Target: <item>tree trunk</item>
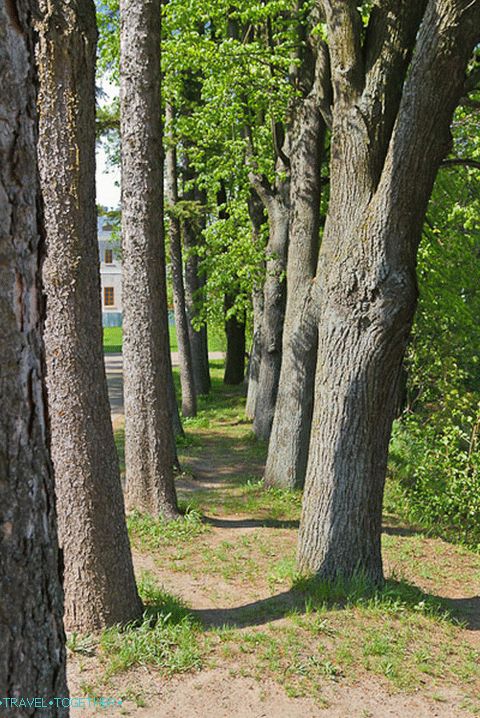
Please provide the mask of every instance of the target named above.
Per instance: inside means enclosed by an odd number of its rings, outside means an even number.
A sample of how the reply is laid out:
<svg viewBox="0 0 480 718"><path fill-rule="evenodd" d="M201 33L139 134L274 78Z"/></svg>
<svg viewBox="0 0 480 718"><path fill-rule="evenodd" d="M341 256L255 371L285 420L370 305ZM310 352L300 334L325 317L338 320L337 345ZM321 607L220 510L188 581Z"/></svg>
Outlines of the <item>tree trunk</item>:
<svg viewBox="0 0 480 718"><path fill-rule="evenodd" d="M95 73L96 27L94 2L59 4L56 12L41 3L42 15L37 26L39 41L37 54L40 84L39 162L45 208L47 258L43 269L47 301L47 320L45 328L48 396L52 434L52 455L55 471L60 543L64 552L65 625L68 631L88 632L141 617L142 607L136 588L126 524L118 461L112 428L103 357L101 308L95 194Z"/></svg>
<svg viewBox="0 0 480 718"><path fill-rule="evenodd" d="M3 698L37 697L48 701L52 696L67 697L65 639L62 622L63 602L60 572L61 558L58 552L53 473L49 455L49 429L45 398L43 345L41 336L44 306L39 268L44 254L39 208L40 202L35 151L36 131L36 80L34 70L32 19L33 2L0 3L0 99L2 126L0 138L0 318L2 329L0 348L0 399L2 409L0 423L0 601L0 682ZM33 716L34 710L9 708L3 700L6 715L22 717ZM53 718L67 718L69 710L55 704L47 712Z"/></svg>
<svg viewBox="0 0 480 718"><path fill-rule="evenodd" d="M386 4L372 15L366 48L360 48L361 28L353 4L326 4L331 47L335 100L332 145L330 205L318 265L316 285L312 292L316 305L319 336L313 419L298 549L299 568L329 578L340 575L350 578L358 571L377 584L383 579L380 545L382 501L390 433L395 410L401 367L415 308L416 296L415 261L425 213L438 165L450 146L449 126L456 103L464 91L465 69L474 45L480 40L480 4L462 0L453 6L449 0L431 0L427 3Z"/></svg>
<svg viewBox="0 0 480 718"><path fill-rule="evenodd" d="M304 487L313 405L313 397L317 343L317 328L312 316L310 294L319 248L321 162L325 136L325 124L320 109L322 103L330 104L330 91L327 54L323 45L318 51L315 80L311 91L296 110L292 134L291 186L289 244L287 266L287 302L283 334L282 363L274 417L264 478L266 485L274 485L291 489Z"/></svg>
<svg viewBox="0 0 480 718"><path fill-rule="evenodd" d="M283 326L285 309L286 293L285 273L288 242L289 209L288 202L278 193L268 198L266 205L269 221L270 233L267 249L266 275L263 292L263 312L260 336L261 342L261 357L253 426L253 430L259 439L268 440L272 426L281 367ZM288 197L288 182L284 182L285 197Z"/></svg>
<svg viewBox="0 0 480 718"><path fill-rule="evenodd" d="M163 226L163 172L162 125L160 113L160 62L161 0L146 0L140 4L132 0L120 0L120 67L122 166L122 248L123 252L124 356L126 493L128 507L167 518L176 518L178 514L172 468L173 434L168 398L169 346Z"/></svg>
<svg viewBox="0 0 480 718"><path fill-rule="evenodd" d="M247 417L253 421L255 414L255 408L258 386L261 358L261 349L262 345L261 334L261 330L263 314L263 289L258 280L254 284L252 295L253 315L253 340L248 365L248 380L247 395L245 411ZM252 189L248 200L248 206L252 229L252 241L258 244L261 240L261 229L265 221L264 206L254 189Z"/></svg>
<svg viewBox="0 0 480 718"><path fill-rule="evenodd" d="M191 148L189 140L184 139L185 151L181 163L184 182L187 186L181 195L184 201L195 203L196 207L201 212L196 216L186 217L182 222L182 232L184 247L186 253L185 266L185 287L187 315L196 395L207 395L211 387L209 365L207 327L206 322L199 328L194 326L199 310L204 301L206 278L205 273L199 271L199 260L198 249L204 243L203 232L205 225L205 207L207 202L206 191L198 187L196 170L192 165L189 155ZM183 89L185 102L180 111L184 116L191 116L192 108L201 102L201 83L193 71L190 76L186 75L183 79ZM201 24L198 29L200 34L204 33L205 27Z"/></svg>
<svg viewBox="0 0 480 718"><path fill-rule="evenodd" d="M171 105L167 105L166 114L166 121L168 125L168 140L169 144L166 154L166 198L170 207L170 218L169 231L171 264L175 320L179 357L180 375L182 398L182 414L186 417L194 417L197 412L197 407L191 351L186 310L181 237L181 227L179 218L175 213L178 201L177 158L172 129L173 117L173 110Z"/></svg>
<svg viewBox="0 0 480 718"><path fill-rule="evenodd" d="M225 328L227 343L227 347L224 377L224 383L228 385L237 385L243 383L245 372L245 319L242 320L235 316L227 318L227 313L234 305L234 298L230 295L225 295L224 304L224 309L226 317L225 324Z"/></svg>
<svg viewBox="0 0 480 718"><path fill-rule="evenodd" d="M171 423L174 437L184 436L184 432L179 412L173 375L173 369L170 352L168 352L168 358L167 397ZM176 451L175 442L173 442L174 466L178 463L176 456Z"/></svg>
<svg viewBox="0 0 480 718"><path fill-rule="evenodd" d="M199 273L199 260L195 252L199 242L201 230L196 228L193 223L185 221L182 223L184 244L187 255L185 263L185 287L188 328L192 357L194 381L197 395L205 395L209 393L211 386L209 368L207 328L205 324L196 330L193 325L195 319L198 315L197 303L204 291L205 277Z"/></svg>

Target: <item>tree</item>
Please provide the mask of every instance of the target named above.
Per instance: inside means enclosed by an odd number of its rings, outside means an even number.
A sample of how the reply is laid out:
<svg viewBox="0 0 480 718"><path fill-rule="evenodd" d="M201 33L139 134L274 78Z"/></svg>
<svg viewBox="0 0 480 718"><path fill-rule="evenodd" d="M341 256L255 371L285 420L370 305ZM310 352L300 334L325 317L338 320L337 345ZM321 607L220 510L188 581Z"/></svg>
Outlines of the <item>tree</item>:
<svg viewBox="0 0 480 718"><path fill-rule="evenodd" d="M317 328L313 312L308 309L320 242L320 213L321 173L327 124L331 124L331 93L328 48L311 30L316 19L314 15L299 30L304 39L300 65L297 71L297 83L301 92L292 107L293 120L291 162L290 234L287 267L287 303L283 334L281 370L274 417L264 477L266 485L275 485L287 488L303 487L307 462L313 404L313 396L317 342Z"/></svg>
<svg viewBox="0 0 480 718"><path fill-rule="evenodd" d="M227 342L227 347L225 363L224 383L228 385L237 385L243 382L245 374L245 350L246 346L245 335L246 326L245 319L245 315L239 318L237 315L229 316L229 313L234 306L235 298L233 294L226 294L224 299L225 321L225 330Z"/></svg>
<svg viewBox="0 0 480 718"><path fill-rule="evenodd" d="M0 345L0 396L2 409L0 423L0 592L2 609L0 613L0 681L3 696L18 697L35 696L45 698L67 695L65 668L65 637L62 623L63 603L60 572L61 557L58 550L53 473L49 453L49 430L45 394L42 331L44 308L39 267L44 254L36 157L36 81L34 66L32 21L33 3L21 1L0 4L0 67L2 132L0 138L0 307L2 334ZM49 714L56 717L69 715L64 708L53 706Z"/></svg>
<svg viewBox="0 0 480 718"><path fill-rule="evenodd" d="M196 415L197 408L192 357L186 308L185 289L183 275L183 267L181 227L180 219L178 215L178 184L177 157L173 125L174 121L174 113L172 105L167 102L166 111L166 120L168 131L166 158L166 197L168 202L169 216L169 231L171 266L175 320L175 325L178 345L183 416L192 417Z"/></svg>
<svg viewBox="0 0 480 718"><path fill-rule="evenodd" d="M480 4L462 0L442 0L387 2L373 6L365 30L355 2L324 1L334 92L330 175L331 179L329 208L311 296L318 329L318 351L312 426L297 558L302 571L313 571L326 578L362 572L374 582L383 581L380 541L382 504L389 440L399 391L401 367L416 305L415 263L425 212L439 164L450 148L450 124L456 104L465 90L465 71L475 43L480 39Z"/></svg>
<svg viewBox="0 0 480 718"><path fill-rule="evenodd" d="M178 514L172 468L174 453L173 435L168 403L169 349L163 220L163 163L160 77L161 0L150 0L140 3L129 0L120 2L120 83L122 166L122 247L123 253L124 357L126 491L127 505L166 518L176 518Z"/></svg>
<svg viewBox="0 0 480 718"><path fill-rule="evenodd" d="M95 74L96 28L94 2L74 0L53 9L40 2L41 15L36 27L39 39L37 55L40 83L39 106L39 161L45 210L47 253L44 269L47 309L45 332L48 396L52 434L52 454L55 471L60 543L64 552L65 624L69 631L91 631L140 617L142 608L136 588L126 523L118 460L112 429L103 357L100 289L95 194Z"/></svg>
<svg viewBox="0 0 480 718"><path fill-rule="evenodd" d="M185 287L188 327L192 357L195 388L197 395L207 395L211 387L208 350L208 337L207 326L205 322L197 326L196 321L205 302L205 289L206 279L205 274L200 271L198 251L203 246L203 238L202 234L205 224L204 220L196 217L185 217L181 223L183 241L186 252L185 267ZM194 201L196 207L203 207L206 202L204 192L195 188L183 194L184 201Z"/></svg>

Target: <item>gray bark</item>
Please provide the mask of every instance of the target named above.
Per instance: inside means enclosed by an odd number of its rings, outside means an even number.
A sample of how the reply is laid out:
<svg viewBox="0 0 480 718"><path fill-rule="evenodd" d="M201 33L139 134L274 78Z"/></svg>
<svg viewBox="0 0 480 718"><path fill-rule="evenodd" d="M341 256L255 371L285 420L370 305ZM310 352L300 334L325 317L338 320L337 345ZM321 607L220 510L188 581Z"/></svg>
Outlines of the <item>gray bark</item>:
<svg viewBox="0 0 480 718"><path fill-rule="evenodd" d="M303 488L307 463L313 402L313 396L317 343L317 328L313 316L310 293L314 277L319 245L321 165L325 132L325 124L320 107L331 106L328 51L322 43L318 48L314 81L310 92L295 108L292 135L290 220L287 268L287 301L283 334L282 363L274 417L264 477L266 484L290 488Z"/></svg>
<svg viewBox="0 0 480 718"><path fill-rule="evenodd" d="M52 435L52 457L54 462L60 543L64 553L65 627L70 631L90 632L121 622L131 621L141 616L142 608L136 588L126 523L118 460L112 429L103 357L101 309L95 194L95 74L96 28L94 3L90 0L74 1L52 7L40 0L41 15L36 28L39 39L37 54L40 86L39 161L45 212L47 256L44 266L44 280L47 302L47 319L45 329L48 397Z"/></svg>
<svg viewBox="0 0 480 718"><path fill-rule="evenodd" d="M160 112L160 62L161 0L147 0L139 4L133 0L120 0L120 84L122 163L122 248L123 252L124 354L126 493L127 506L170 519L178 516L172 467L173 435L168 396L169 388L169 347L163 226L163 175L162 124Z"/></svg>
<svg viewBox="0 0 480 718"><path fill-rule="evenodd" d="M289 209L288 202L289 180L281 181L280 191L273 193L264 192L265 204L269 221L269 239L266 250L266 275L263 291L263 310L259 337L261 342L261 356L256 393L253 430L258 438L268 441L273 420L281 366L282 341L286 296L285 273L288 243Z"/></svg>
<svg viewBox="0 0 480 718"><path fill-rule="evenodd" d="M0 558L0 681L3 696L18 699L22 697L68 697L65 670L65 637L62 623L63 605L55 509L53 472L49 454L49 432L44 380L45 374L42 329L44 306L39 268L44 254L36 157L36 83L33 54L32 3L25 0L0 3L0 110L2 131L0 137L0 319L2 330L0 345ZM6 715L22 718L45 715L45 710L4 707ZM53 718L66 718L69 710L55 705L47 713Z"/></svg>
<svg viewBox="0 0 480 718"><path fill-rule="evenodd" d="M169 227L170 252L174 305L175 320L179 357L180 377L182 397L182 414L186 417L192 417L196 415L197 407L191 350L186 309L185 290L183 276L183 265L180 218L175 213L178 201L177 155L174 143L172 124L174 117L173 108L167 104L166 113L166 118L168 138L168 145L166 153L166 198L170 208Z"/></svg>
<svg viewBox="0 0 480 718"><path fill-rule="evenodd" d="M317 306L319 340L310 449L299 538L298 560L301 571L316 571L321 577L352 576L359 570L375 583L383 580L380 544L382 502L389 440L394 414L402 362L416 304L415 260L425 212L438 167L450 144L449 126L455 106L463 92L466 66L473 47L480 39L480 4L462 0L429 0L424 14L424 3L386 3L372 15L366 48L361 49L355 3L334 4L326 0L335 93L331 164L331 194L329 211L312 295ZM409 64L413 44L416 50Z"/></svg>
<svg viewBox="0 0 480 718"><path fill-rule="evenodd" d="M256 280L252 294L253 322L253 336L251 349L248 366L248 380L247 395L245 411L247 417L253 421L255 414L255 407L257 395L260 368L262 343L261 336L261 330L264 304L263 299L263 286ZM248 204L250 219L252 227L252 241L258 244L261 240L261 228L265 221L264 206L254 189L252 189L249 199Z"/></svg>

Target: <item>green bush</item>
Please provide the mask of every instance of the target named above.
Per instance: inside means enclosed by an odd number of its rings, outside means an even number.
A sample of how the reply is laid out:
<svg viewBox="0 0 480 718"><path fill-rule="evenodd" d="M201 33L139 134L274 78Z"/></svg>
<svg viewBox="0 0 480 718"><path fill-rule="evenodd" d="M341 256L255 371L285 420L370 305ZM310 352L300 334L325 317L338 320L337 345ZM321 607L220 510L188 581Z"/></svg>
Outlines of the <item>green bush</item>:
<svg viewBox="0 0 480 718"><path fill-rule="evenodd" d="M433 411L426 416L422 414L408 415L395 425L390 449L390 465L392 477L397 483L396 509L400 508L410 518L437 532L444 531L475 548L480 548L480 406L471 395L460 395L453 393L443 410Z"/></svg>

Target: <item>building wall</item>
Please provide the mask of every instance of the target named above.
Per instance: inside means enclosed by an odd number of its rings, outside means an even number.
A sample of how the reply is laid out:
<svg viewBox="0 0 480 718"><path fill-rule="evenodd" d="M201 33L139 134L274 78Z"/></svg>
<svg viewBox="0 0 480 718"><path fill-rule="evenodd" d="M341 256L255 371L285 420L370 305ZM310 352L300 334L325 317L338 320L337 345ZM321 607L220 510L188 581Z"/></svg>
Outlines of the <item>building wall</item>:
<svg viewBox="0 0 480 718"><path fill-rule="evenodd" d="M122 277L121 262L119 258L119 247L117 242L111 240L111 233L102 218L99 218L98 237L101 284L102 318L103 326L122 326ZM113 305L105 305L105 288L113 289ZM106 262L105 260L110 258L105 254L111 251L112 257L112 262Z"/></svg>

